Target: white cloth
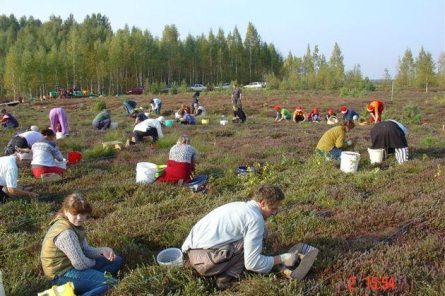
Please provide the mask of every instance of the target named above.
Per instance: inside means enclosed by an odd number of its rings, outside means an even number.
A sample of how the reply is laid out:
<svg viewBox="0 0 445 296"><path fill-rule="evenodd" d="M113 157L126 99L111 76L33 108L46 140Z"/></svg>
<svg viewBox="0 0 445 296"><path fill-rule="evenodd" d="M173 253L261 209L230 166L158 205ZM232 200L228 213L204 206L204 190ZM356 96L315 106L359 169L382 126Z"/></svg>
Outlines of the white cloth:
<svg viewBox="0 0 445 296"><path fill-rule="evenodd" d="M63 161L63 156L58 147L52 142L46 139L42 139L44 140L37 142L32 146L33 158L31 165L36 165L48 167L52 167L56 166L55 159L59 161Z"/></svg>
<svg viewBox="0 0 445 296"><path fill-rule="evenodd" d="M25 138L28 144L28 148L29 146L31 148L33 144L42 139L43 137L41 133L34 131L27 131L18 135L21 136L19 137Z"/></svg>
<svg viewBox="0 0 445 296"><path fill-rule="evenodd" d="M247 270L263 273L268 273L272 269L274 262L273 257L261 255L263 235L265 231L265 223L259 205L254 200L247 202L233 202L217 208L212 211L200 220L197 223L192 229L182 246L182 251L186 252L191 249L216 249L233 242L243 239L244 245L244 264Z"/></svg>
<svg viewBox="0 0 445 296"><path fill-rule="evenodd" d="M152 127L157 129L159 139L160 138L164 137L163 136L161 124L157 119L147 119L139 123L135 126L133 131L137 131L146 132L148 128Z"/></svg>
<svg viewBox="0 0 445 296"><path fill-rule="evenodd" d="M201 112L200 116L207 116L207 112L205 108L203 106L199 105L200 106L196 109L201 110L202 110L202 114Z"/></svg>
<svg viewBox="0 0 445 296"><path fill-rule="evenodd" d="M0 186L6 187L9 188L17 188L18 174L18 168L16 158L15 156L3 156L5 157L0 157Z"/></svg>

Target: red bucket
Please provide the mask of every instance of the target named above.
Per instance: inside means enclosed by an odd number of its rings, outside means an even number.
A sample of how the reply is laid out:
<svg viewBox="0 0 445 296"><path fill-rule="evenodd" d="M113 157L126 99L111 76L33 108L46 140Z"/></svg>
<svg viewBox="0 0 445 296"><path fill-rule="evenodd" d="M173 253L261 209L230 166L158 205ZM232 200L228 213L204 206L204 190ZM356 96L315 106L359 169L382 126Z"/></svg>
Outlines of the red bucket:
<svg viewBox="0 0 445 296"><path fill-rule="evenodd" d="M80 152L74 151L69 151L68 154L68 159L67 164L70 165L78 163L82 158L82 156Z"/></svg>

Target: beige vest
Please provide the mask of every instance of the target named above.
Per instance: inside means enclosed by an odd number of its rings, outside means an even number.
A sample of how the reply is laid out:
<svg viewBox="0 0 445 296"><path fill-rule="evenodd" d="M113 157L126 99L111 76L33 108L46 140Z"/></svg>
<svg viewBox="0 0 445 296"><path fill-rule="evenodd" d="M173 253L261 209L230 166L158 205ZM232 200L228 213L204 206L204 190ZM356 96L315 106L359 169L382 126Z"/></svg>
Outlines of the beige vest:
<svg viewBox="0 0 445 296"><path fill-rule="evenodd" d="M77 227L71 224L63 215L59 214L50 224L51 226L46 235L42 244L41 255L41 260L44 273L47 278L51 280L56 276L60 276L62 275L73 267L69 259L60 249L55 246L54 242L54 238L64 231L67 230L71 230L75 232L79 240L80 246L85 238L85 231L83 227Z"/></svg>

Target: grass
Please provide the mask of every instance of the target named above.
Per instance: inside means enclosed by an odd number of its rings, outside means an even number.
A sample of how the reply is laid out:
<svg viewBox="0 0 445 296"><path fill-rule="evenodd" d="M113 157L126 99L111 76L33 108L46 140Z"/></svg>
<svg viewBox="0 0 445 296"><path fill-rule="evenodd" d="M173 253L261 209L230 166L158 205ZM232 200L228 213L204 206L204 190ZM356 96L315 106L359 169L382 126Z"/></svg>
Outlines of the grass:
<svg viewBox="0 0 445 296"><path fill-rule="evenodd" d="M54 213L58 210L65 195L76 190L85 194L95 207L93 216L87 223L89 243L94 246L110 246L124 258L125 266L119 276L120 282L108 295L218 295L214 279L199 277L191 268L167 269L156 264L155 257L160 250L169 247L180 247L192 226L213 208L231 201L248 200L259 184L267 182L277 185L285 191L284 211L269 220L267 224L270 235L264 247L264 253L273 255L284 251L297 242L308 242L321 250L319 256L307 278L300 282L287 280L278 271L265 275L248 272L223 295L296 295L321 282L309 295L348 295L349 276L357 277L356 294L370 295L376 292L366 290L365 277L395 276L395 289L381 293L385 295L440 295L445 288L443 261L445 250L443 243L445 218L443 203L428 212L437 201L443 201L444 156L441 108L443 104L434 94L399 92L391 102L389 92L366 93L363 98L341 98L333 92L254 91L243 93L243 102L248 118L245 124L217 125L224 111L231 117L231 97L224 92L202 94L200 100L209 111L210 125L176 126L163 129L165 135L154 150L146 144L137 145L128 150L118 151L102 149L102 141L124 140L131 135L133 120L121 109L123 98L105 98L106 106L112 110L112 120L119 122L119 129L104 132L96 131L90 125L97 111L92 111L96 101L79 99L28 103L11 109L22 127L37 123L41 128L49 125L47 115L52 107L63 106L68 114L70 136L58 143L64 155L71 150L82 151L84 161L69 168L67 179L60 182L44 184L32 177L29 168L20 170L20 185L33 186L43 198L33 200L18 198L0 206L0 266L7 295L35 295L51 286L44 278L39 259L40 246ZM318 140L330 126L310 123L296 124L291 122L273 123L275 113L272 107L279 104L290 109L300 105L307 110L319 107L324 115L327 109L346 105L358 111L376 97L385 102L389 112L382 115L401 118L404 106L420 106L421 121L409 122L410 161L400 167L392 156L380 166L371 165L367 155L371 126L358 126L347 136L359 138L355 149L362 154L357 174L343 174L335 162L327 162L312 153ZM206 194L192 194L188 189L166 184L135 184L135 169L138 162L146 161L161 164L166 162L170 148L181 134L189 134L199 155L197 174L210 174L210 183ZM190 94L161 96L164 111L176 110L183 103L190 104ZM255 166L256 172L241 178L234 173L240 165ZM0 141L4 147L15 131L5 131ZM138 105L148 105L150 96L137 96ZM384 239L409 224L389 240Z"/></svg>

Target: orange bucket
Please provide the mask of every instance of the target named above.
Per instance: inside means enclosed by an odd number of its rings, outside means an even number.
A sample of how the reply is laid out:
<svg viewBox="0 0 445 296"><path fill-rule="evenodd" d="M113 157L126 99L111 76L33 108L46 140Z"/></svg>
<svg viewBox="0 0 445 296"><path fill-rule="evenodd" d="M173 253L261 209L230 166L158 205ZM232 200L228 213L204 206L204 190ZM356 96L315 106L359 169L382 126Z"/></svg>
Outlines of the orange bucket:
<svg viewBox="0 0 445 296"><path fill-rule="evenodd" d="M68 154L68 159L67 164L70 165L78 163L82 158L82 156L80 152L74 151L69 151Z"/></svg>

